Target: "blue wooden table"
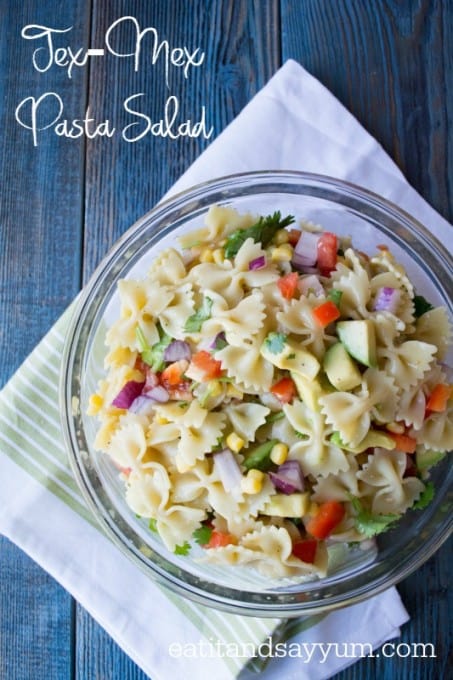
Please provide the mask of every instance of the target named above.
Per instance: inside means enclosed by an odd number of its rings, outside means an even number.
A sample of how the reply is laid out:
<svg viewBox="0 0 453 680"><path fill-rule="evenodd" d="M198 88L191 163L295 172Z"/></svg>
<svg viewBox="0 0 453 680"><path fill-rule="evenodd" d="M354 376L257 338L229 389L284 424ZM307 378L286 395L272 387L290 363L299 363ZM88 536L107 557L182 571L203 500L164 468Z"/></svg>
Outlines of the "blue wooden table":
<svg viewBox="0 0 453 680"><path fill-rule="evenodd" d="M71 301L110 246L139 216L148 211L209 143L203 136L174 140L152 137L130 145L119 137L93 136L96 125L107 119L122 127L126 120L122 102L131 93L143 92L148 116L158 120L170 91L177 92L181 111L192 117L205 106L217 136L287 58L294 58L327 86L380 142L398 164L414 187L447 219L453 222L453 2L437 0L115 0L3 1L1 15L1 87L2 175L0 234L0 382L4 383ZM0 680L137 680L146 677L53 579L4 538L0 538ZM438 658L363 659L337 677L341 679L388 678L447 678L452 603L448 596L452 561L451 542L398 587L412 619L402 632L402 642L432 642ZM128 58L92 57L85 67L72 62L82 61L76 50L102 46L107 28L118 18L131 14L139 22L123 24L116 36L124 52L133 50L135 30L154 26L156 42L167 40L172 49L185 46L194 59L197 46L206 54L203 68L190 67L190 77L185 78L184 67L170 68L168 88L163 53L153 63L148 51L148 64L132 75ZM57 136L53 125L34 134L14 120L16 107L26 97L55 92L60 97L42 101L37 112L37 127L45 127L62 105L60 120L89 117L95 119L80 137ZM68 31L37 37L38 29L20 32L31 24ZM47 44L36 56L36 68L31 63L33 51ZM51 43L53 63L48 63Z"/></svg>

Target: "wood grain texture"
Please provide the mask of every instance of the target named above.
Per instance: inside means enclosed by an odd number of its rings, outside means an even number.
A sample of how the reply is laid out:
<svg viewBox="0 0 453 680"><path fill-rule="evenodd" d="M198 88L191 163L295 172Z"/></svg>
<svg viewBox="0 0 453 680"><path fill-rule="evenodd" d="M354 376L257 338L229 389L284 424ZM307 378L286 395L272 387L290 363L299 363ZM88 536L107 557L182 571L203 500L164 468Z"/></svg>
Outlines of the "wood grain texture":
<svg viewBox="0 0 453 680"><path fill-rule="evenodd" d="M2 69L0 108L0 127L2 131L0 162L2 189L0 207L0 386L7 380L74 297L80 285L84 145L60 139L46 131L40 135L38 147L34 148L30 132L15 122L15 110L20 101L31 95L38 97L49 91L57 90L69 105L83 104L87 82L82 72L73 83L55 69L39 75L32 66L31 57L37 45L20 38L21 28L30 23L66 28L72 25L71 44L83 44L91 6L84 0L58 3L3 3L0 12L0 52ZM68 593L34 563L4 538L0 538L0 678L7 680L63 680L72 678L73 603ZM56 45L65 45L63 38Z"/></svg>
<svg viewBox="0 0 453 680"><path fill-rule="evenodd" d="M340 0L334 3L329 0L282 0L282 57L296 59L311 73L327 86L381 144L400 167L411 184L450 222L453 218L453 163L452 106L453 60L448 38L453 28L453 3L434 0L407 0L400 2L385 0L378 2Z"/></svg>
<svg viewBox="0 0 453 680"><path fill-rule="evenodd" d="M4 132L0 162L4 182L0 205L0 381L5 381L62 311L116 239L140 216L150 209L210 142L201 138L172 140L152 136L131 145L120 139L66 140L43 131L38 149L33 148L29 133L14 122L14 108L23 97L53 89L62 95L68 118L83 117L87 105L98 122L110 117L119 128L130 122L121 104L128 95L143 91L142 108L153 120L161 118L167 96L177 93L182 115L195 120L204 104L216 137L289 56L296 59L327 86L383 145L419 192L447 218L453 219L452 162L453 53L449 41L453 25L453 3L439 0L368 1L364 0L159 0L129 0L61 0L56 3L27 0L22 3L4 3L0 11L0 57L6 78L0 82L0 123ZM145 676L81 607L48 576L5 539L0 539L0 679L11 680L144 680ZM29 64L34 45L18 38L22 25L38 22L57 27L73 26L70 45L102 48L106 29L115 19L130 14L136 17L142 29L151 26L173 47L199 48L205 52L205 63L185 77L172 69L167 88L162 60L133 72L129 59L106 56L75 73L71 81L57 69L38 76ZM337 676L337 680L421 680L448 677L448 653L451 648L450 543L398 587L412 619L403 629L401 642L434 642L438 659L366 658ZM122 27L121 43L133 40L132 24ZM143 41L143 57L149 59L150 43Z"/></svg>
<svg viewBox="0 0 453 680"><path fill-rule="evenodd" d="M272 33L278 22L277 2L251 2L247 0L231 3L227 2L195 0L189 3L172 0L166 2L143 3L133 9L141 31L150 26L156 29L159 41L167 40L171 48L185 46L191 51L199 47L205 54L204 64L190 70L186 79L181 69L170 67L167 86L163 56L152 64L153 35L146 36L141 43L141 67L134 73L132 58L115 58L111 55L91 69L89 99L92 111L101 119L110 114L114 105L116 126L122 130L133 119L122 108L122 102L132 94L144 93L139 102L140 110L155 122L163 118L166 100L176 94L179 102L181 123L189 117L193 122L200 120L202 106L206 107L208 127L215 128L209 142L229 123L270 77L279 65L279 46ZM85 220L84 277L88 276L107 250L128 227L152 207L209 143L204 137L171 139L148 134L138 142L127 143L117 134L110 139L96 139L88 143ZM94 3L92 45L102 45L106 31L114 20L125 15L128 2ZM124 51L133 49L136 26L128 20L119 27L118 40Z"/></svg>

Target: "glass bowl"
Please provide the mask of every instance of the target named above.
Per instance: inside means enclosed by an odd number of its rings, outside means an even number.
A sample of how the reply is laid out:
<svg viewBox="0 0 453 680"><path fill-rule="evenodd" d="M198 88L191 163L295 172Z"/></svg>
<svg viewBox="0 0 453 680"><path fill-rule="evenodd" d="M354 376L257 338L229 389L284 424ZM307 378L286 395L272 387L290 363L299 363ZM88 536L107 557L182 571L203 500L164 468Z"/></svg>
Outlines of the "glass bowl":
<svg viewBox="0 0 453 680"><path fill-rule="evenodd" d="M124 501L123 485L109 457L93 449L93 443L98 425L97 420L86 415L89 395L96 390L97 380L102 377L105 329L115 320L118 309L117 281L124 277L141 278L160 249L176 244L176 236L200 226L209 207L214 204L231 206L242 212L268 214L276 210L317 223L341 235L351 235L355 248L370 253L376 244L386 243L406 268L418 292L435 304L444 305L452 317L452 260L448 252L424 227L394 205L372 193L336 179L306 173L269 171L229 176L199 185L158 205L128 230L101 263L81 295L66 338L60 389L64 437L73 471L86 501L103 528L120 549L155 581L192 600L235 613L264 616L287 617L320 612L352 604L380 592L401 580L427 560L450 535L452 527L451 504L451 480L453 472L446 458L432 470L431 476L436 486L435 500L424 511L408 511L394 529L380 535L376 542L367 542L358 549L335 556L336 564L326 578L298 584L267 580L239 567L215 567L198 562L190 556L179 556L168 551L143 520L137 517Z"/></svg>

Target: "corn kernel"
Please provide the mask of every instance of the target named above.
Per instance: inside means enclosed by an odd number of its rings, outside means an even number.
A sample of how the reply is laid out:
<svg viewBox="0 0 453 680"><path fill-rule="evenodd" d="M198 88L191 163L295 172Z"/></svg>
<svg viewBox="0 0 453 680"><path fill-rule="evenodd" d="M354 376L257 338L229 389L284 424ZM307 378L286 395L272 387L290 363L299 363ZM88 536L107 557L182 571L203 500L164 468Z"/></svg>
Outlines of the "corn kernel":
<svg viewBox="0 0 453 680"><path fill-rule="evenodd" d="M233 398L238 399L242 399L243 397L243 392L234 385L231 383L229 383L227 389L227 396Z"/></svg>
<svg viewBox="0 0 453 680"><path fill-rule="evenodd" d="M293 254L293 248L287 243L280 245L273 250L271 257L273 261L285 262L289 262L292 258Z"/></svg>
<svg viewBox="0 0 453 680"><path fill-rule="evenodd" d="M264 474L265 473L260 470L255 468L251 468L248 472L247 475L249 478L257 480L262 482L264 479Z"/></svg>
<svg viewBox="0 0 453 680"><path fill-rule="evenodd" d="M273 239L274 243L278 246L283 244L288 243L289 237L288 231L285 229L281 229L276 232L276 233Z"/></svg>
<svg viewBox="0 0 453 680"><path fill-rule="evenodd" d="M313 500L310 504L308 511L308 515L311 517L315 517L318 513L319 509L319 505L315 502Z"/></svg>
<svg viewBox="0 0 453 680"><path fill-rule="evenodd" d="M101 395L97 394L92 394L89 399L88 414L89 415L96 415L102 407L103 403L103 399Z"/></svg>
<svg viewBox="0 0 453 680"><path fill-rule="evenodd" d="M270 458L275 464L279 465L283 464L286 460L288 456L288 446L283 443L278 443L273 446L270 454Z"/></svg>
<svg viewBox="0 0 453 680"><path fill-rule="evenodd" d="M216 264L221 264L224 260L224 251L222 248L218 248L213 251L213 259Z"/></svg>
<svg viewBox="0 0 453 680"><path fill-rule="evenodd" d="M245 493L251 495L259 493L262 490L264 477L264 473L256 469L252 469L248 471L246 476L242 478L241 483L241 490Z"/></svg>
<svg viewBox="0 0 453 680"><path fill-rule="evenodd" d="M161 415L157 414L155 417L154 421L156 424L163 425L168 424L170 421L165 417Z"/></svg>
<svg viewBox="0 0 453 680"><path fill-rule="evenodd" d="M233 452L238 453L243 447L245 443L243 439L234 432L231 432L226 439L226 444Z"/></svg>
<svg viewBox="0 0 453 680"><path fill-rule="evenodd" d="M205 263L210 263L214 262L213 252L212 249L208 248L204 248L201 252L199 258L200 262Z"/></svg>

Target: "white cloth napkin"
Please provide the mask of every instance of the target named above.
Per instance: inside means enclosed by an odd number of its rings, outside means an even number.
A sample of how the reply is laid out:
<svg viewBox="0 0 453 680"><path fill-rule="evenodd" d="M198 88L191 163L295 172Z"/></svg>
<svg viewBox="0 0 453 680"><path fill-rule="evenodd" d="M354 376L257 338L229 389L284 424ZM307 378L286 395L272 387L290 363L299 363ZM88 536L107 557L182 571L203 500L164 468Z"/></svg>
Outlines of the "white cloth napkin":
<svg viewBox="0 0 453 680"><path fill-rule="evenodd" d="M9 481L0 487L0 531L16 543L58 580L79 601L153 680L165 680L186 676L199 680L212 672L218 680L253 677L258 668L265 679L328 678L355 660L340 645L362 642L365 650L375 649L390 638L399 635L399 627L409 618L394 588L361 604L329 614L290 622L228 615L187 602L154 584L118 551L92 520L70 473L60 437L57 397L58 362L70 308L38 346L0 394L0 478ZM452 228L411 188L385 152L324 87L293 61L287 62L172 188L172 193L211 178L240 171L269 169L304 170L339 177L362 185L393 200L424 223L446 244L452 239ZM277 657L271 647L280 641L287 645L299 645L300 654ZM258 657L250 660L241 652L240 643L253 645Z"/></svg>

